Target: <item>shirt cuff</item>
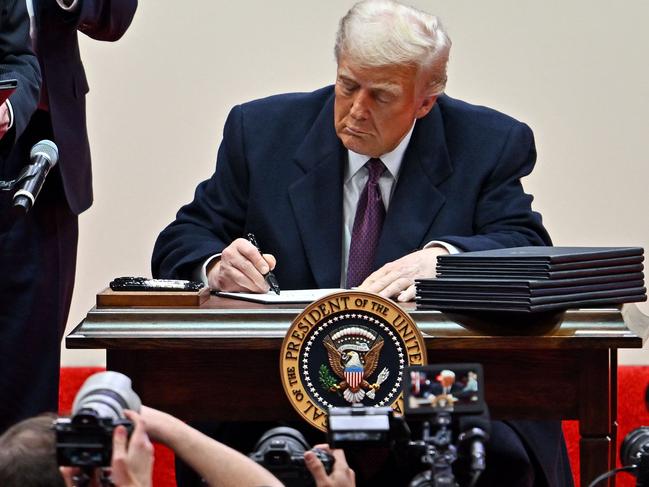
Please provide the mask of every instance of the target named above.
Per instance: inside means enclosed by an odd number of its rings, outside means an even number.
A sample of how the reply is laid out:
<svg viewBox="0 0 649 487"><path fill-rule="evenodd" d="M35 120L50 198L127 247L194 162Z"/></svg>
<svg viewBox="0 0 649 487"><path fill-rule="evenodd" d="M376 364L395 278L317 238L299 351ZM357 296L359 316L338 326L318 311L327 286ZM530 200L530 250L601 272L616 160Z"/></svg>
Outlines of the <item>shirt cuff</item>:
<svg viewBox="0 0 649 487"><path fill-rule="evenodd" d="M10 100L6 100L5 102L7 106L8 113L9 119L8 129L12 129L14 122L14 114L12 106Z"/></svg>
<svg viewBox="0 0 649 487"><path fill-rule="evenodd" d="M60 8L66 11L76 11L80 2L80 0L72 0L72 2L64 0L56 0Z"/></svg>
<svg viewBox="0 0 649 487"><path fill-rule="evenodd" d="M446 249L449 253L451 255L462 253L462 251L453 245L442 241L433 240L427 243L423 248L425 249L433 247L441 247Z"/></svg>
<svg viewBox="0 0 649 487"><path fill-rule="evenodd" d="M220 259L222 253L218 253L206 259L204 263L199 267L195 269L192 276L194 281L200 281L208 287L207 267L216 259Z"/></svg>

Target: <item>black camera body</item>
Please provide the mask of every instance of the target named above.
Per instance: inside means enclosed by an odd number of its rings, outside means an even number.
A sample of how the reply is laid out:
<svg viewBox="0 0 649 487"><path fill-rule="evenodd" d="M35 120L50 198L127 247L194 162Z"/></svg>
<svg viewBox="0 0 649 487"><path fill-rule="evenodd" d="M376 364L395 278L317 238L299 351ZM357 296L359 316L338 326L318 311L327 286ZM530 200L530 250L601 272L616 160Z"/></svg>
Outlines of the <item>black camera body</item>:
<svg viewBox="0 0 649 487"><path fill-rule="evenodd" d="M314 485L314 481L304 462L304 452L311 449L301 433L291 427L277 427L269 430L260 438L255 447L255 451L249 455L250 458L271 472L288 487ZM332 471L334 458L324 451L317 449L312 449L323 464L328 475Z"/></svg>
<svg viewBox="0 0 649 487"><path fill-rule="evenodd" d="M127 419L116 419L98 416L95 411L87 410L79 412L70 418L59 418L54 424L57 448L57 465L66 466L88 467L92 468L110 466L112 455L113 430L120 425L125 426L130 437L134 425Z"/></svg>
<svg viewBox="0 0 649 487"><path fill-rule="evenodd" d="M133 429L133 423L125 417L124 410L128 409L139 412L141 405L140 399L132 389L130 378L120 373L109 370L91 376L86 380L75 397L71 416L57 419L53 426L56 436L56 448L58 465L80 467L87 472L97 468L110 466L112 455L113 433L116 427L122 425L126 427L129 436Z"/></svg>

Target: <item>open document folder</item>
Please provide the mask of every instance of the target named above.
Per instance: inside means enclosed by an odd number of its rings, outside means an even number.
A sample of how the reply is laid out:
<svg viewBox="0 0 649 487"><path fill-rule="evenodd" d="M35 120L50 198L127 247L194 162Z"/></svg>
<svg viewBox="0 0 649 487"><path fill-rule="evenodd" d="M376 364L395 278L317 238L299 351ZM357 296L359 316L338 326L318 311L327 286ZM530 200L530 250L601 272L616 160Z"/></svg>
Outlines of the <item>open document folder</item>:
<svg viewBox="0 0 649 487"><path fill-rule="evenodd" d="M281 294L278 295L271 291L264 294L254 293L228 292L216 291L215 294L219 296L267 304L288 304L309 303L332 293L337 292L345 291L345 289L339 288L329 288L327 289L310 289L288 290L281 290Z"/></svg>

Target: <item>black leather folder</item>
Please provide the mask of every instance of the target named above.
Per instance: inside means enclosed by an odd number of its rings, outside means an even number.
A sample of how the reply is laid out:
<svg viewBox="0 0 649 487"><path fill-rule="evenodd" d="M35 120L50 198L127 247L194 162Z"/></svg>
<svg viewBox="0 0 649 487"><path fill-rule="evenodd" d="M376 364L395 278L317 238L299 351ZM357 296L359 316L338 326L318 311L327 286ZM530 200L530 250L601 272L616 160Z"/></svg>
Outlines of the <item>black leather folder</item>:
<svg viewBox="0 0 649 487"><path fill-rule="evenodd" d="M459 254L438 256L438 260L440 264L464 262L498 262L502 263L529 262L560 264L560 263L608 259L643 255L643 247L563 247L531 246L461 253Z"/></svg>
<svg viewBox="0 0 649 487"><path fill-rule="evenodd" d="M577 286L572 286L544 288L532 288L525 286L505 286L501 287L497 286L487 287L476 286L463 288L431 288L424 286L417 286L417 295L422 297L431 298L447 298L451 299L456 298L471 299L507 297L530 297L553 296L561 296L580 293L589 293L607 291L612 291L631 288L640 288L644 286L644 280L636 280L621 282L615 282Z"/></svg>
<svg viewBox="0 0 649 487"><path fill-rule="evenodd" d="M437 270L442 273L447 270L475 270L479 271L487 269L509 270L518 271L524 270L539 271L555 271L579 269L598 267L605 267L618 266L642 263L644 259L643 255L636 255L632 256L604 259L588 260L558 263L552 263L535 260L509 261L493 261L485 262L481 261L473 262L475 261L452 262L448 263L442 262L437 265Z"/></svg>
<svg viewBox="0 0 649 487"><path fill-rule="evenodd" d="M488 303L496 301L504 303L531 304L545 304L558 302L575 301L582 301L594 299L614 298L627 295L640 295L646 292L646 288L642 286L638 287L626 288L598 291L582 292L541 296L520 295L522 296L512 295L482 296L476 294L465 296L437 297L436 295L424 294L419 295L422 301L442 301L450 303Z"/></svg>
<svg viewBox="0 0 649 487"><path fill-rule="evenodd" d="M620 266L599 267L556 271L536 271L523 269L519 270L503 269L505 270L496 269L464 270L448 270L437 274L438 278L451 277L480 278L480 277L489 278L496 277L502 279L527 279L531 280L552 279L565 279L594 276L613 274L629 272L642 272L644 268L642 264L634 264L630 265Z"/></svg>
<svg viewBox="0 0 649 487"><path fill-rule="evenodd" d="M416 287L438 289L450 289L457 288L461 289L470 288L504 288L509 287L525 289L542 289L558 287L581 286L597 284L618 283L635 280L643 280L645 275L641 272L629 272L631 273L613 274L558 280L525 280L499 279L491 278L487 279L481 278L442 278L420 279L416 280Z"/></svg>
<svg viewBox="0 0 649 487"><path fill-rule="evenodd" d="M485 311L531 313L554 311L559 311L572 308L586 308L609 307L624 303L647 301L647 297L645 293L642 294L628 295L598 299L590 299L539 304L502 302L498 301L479 302L467 301L450 302L447 300L438 301L417 299L417 309L430 309L434 310L459 312L464 311Z"/></svg>
<svg viewBox="0 0 649 487"><path fill-rule="evenodd" d="M421 279L416 281L416 302L419 309L434 309L459 312L466 311L521 312L528 313L534 312L559 311L576 307L599 307L646 300L646 289L644 283L643 249L639 247L520 247L440 256L438 260L436 279Z"/></svg>

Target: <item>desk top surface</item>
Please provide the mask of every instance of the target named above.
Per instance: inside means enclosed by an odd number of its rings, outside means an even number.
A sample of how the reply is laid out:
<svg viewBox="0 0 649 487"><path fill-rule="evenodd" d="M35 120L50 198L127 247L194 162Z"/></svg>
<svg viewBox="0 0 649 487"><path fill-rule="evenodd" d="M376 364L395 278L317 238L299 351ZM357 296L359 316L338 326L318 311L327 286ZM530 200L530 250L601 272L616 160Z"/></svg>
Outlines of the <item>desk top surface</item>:
<svg viewBox="0 0 649 487"><path fill-rule="evenodd" d="M212 296L200 307L179 307L175 308L151 307L92 308L86 317L66 338L66 347L71 348L129 349L172 348L220 349L241 346L262 349L278 349L290 324L303 309L303 305L265 305ZM513 318L455 315L432 311L416 310L413 302L401 306L417 324L425 339L428 349L494 349L513 348L546 349L581 348L641 348L647 330L629 329L619 309L591 309L569 310L560 315L546 316L535 321L520 315Z"/></svg>

